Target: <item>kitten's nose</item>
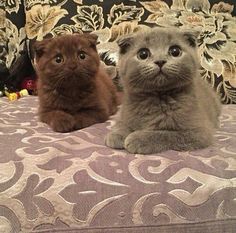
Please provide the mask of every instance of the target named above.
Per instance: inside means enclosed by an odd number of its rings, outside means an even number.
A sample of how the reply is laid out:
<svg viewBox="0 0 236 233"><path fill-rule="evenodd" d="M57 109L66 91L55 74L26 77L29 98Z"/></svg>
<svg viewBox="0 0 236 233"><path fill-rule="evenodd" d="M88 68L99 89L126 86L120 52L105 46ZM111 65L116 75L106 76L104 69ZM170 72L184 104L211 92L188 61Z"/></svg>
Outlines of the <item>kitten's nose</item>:
<svg viewBox="0 0 236 233"><path fill-rule="evenodd" d="M75 63L71 63L70 62L69 67L71 70L75 70L77 68L77 64Z"/></svg>
<svg viewBox="0 0 236 233"><path fill-rule="evenodd" d="M154 63L157 64L160 68L167 62L165 60L159 60Z"/></svg>

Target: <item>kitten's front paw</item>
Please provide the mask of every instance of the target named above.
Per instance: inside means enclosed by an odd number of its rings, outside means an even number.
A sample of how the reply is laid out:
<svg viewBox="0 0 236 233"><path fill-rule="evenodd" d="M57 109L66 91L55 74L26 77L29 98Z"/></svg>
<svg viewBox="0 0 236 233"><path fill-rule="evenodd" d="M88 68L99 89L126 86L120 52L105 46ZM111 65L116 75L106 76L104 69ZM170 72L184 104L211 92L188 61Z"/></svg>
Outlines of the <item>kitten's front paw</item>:
<svg viewBox="0 0 236 233"><path fill-rule="evenodd" d="M123 149L124 147L124 140L125 140L124 136L121 135L115 132L111 132L107 134L105 138L105 142L106 146L116 149Z"/></svg>
<svg viewBox="0 0 236 233"><path fill-rule="evenodd" d="M55 116L55 118L51 120L50 125L51 127L54 131L64 133L73 131L75 128L75 124L73 116L72 116L68 114L66 115L59 115Z"/></svg>
<svg viewBox="0 0 236 233"><path fill-rule="evenodd" d="M158 149L158 147L154 145L149 141L145 140L145 138L139 136L138 133L134 132L135 133L132 133L125 139L124 146L127 151L134 154L151 154L161 152L161 148Z"/></svg>

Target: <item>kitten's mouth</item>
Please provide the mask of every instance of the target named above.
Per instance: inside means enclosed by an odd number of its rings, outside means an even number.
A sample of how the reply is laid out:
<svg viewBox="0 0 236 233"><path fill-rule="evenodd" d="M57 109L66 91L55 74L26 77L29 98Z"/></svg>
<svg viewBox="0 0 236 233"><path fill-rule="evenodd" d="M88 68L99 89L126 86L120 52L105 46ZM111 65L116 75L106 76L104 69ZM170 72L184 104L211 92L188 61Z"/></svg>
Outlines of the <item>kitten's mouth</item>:
<svg viewBox="0 0 236 233"><path fill-rule="evenodd" d="M157 76L166 76L162 69L159 69L157 72Z"/></svg>
<svg viewBox="0 0 236 233"><path fill-rule="evenodd" d="M143 72L143 76L144 75L148 78L145 80L150 80L151 82L156 79L164 78L166 76L164 72L163 71L159 69L155 69L155 70L150 71L152 72Z"/></svg>

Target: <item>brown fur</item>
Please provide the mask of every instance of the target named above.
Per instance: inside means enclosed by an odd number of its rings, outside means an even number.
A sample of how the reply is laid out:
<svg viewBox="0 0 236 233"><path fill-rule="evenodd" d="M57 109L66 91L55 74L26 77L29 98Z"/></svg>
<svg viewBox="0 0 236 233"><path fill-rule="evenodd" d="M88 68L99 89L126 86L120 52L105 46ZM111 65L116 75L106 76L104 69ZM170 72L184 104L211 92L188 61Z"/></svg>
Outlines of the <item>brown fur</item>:
<svg viewBox="0 0 236 233"><path fill-rule="evenodd" d="M36 56L36 64L37 74L39 79L38 84L38 94L40 103L39 112L40 120L48 124L54 131L61 132L67 132L87 127L93 124L106 121L110 115L116 112L117 106L117 101L115 88L112 82L100 64L100 60L96 48L97 36L90 34L85 34L81 35L76 34L72 35L65 35L52 39L46 39L40 42L36 42L35 46ZM59 56L63 56L63 61L58 64L55 59ZM81 59L79 55L81 51L85 53L85 59Z"/></svg>

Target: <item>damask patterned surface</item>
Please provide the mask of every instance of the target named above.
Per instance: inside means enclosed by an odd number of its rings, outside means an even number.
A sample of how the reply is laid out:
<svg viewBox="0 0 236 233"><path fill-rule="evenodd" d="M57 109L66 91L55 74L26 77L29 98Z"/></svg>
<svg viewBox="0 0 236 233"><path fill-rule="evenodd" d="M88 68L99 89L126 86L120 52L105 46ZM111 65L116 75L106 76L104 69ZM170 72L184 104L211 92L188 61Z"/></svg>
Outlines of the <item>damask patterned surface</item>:
<svg viewBox="0 0 236 233"><path fill-rule="evenodd" d="M115 41L119 36L139 30L146 25L167 26L174 26L184 28L194 28L202 32L199 38L199 51L201 56L202 74L203 79L210 82L212 86L221 96L222 102L227 103L236 103L236 22L235 11L236 13L236 2L232 0L153 0L151 1L145 0L79 0L0 0L0 57L1 63L5 64L8 68L18 59L19 53L23 48L26 38L28 42L36 39L40 40L45 36L49 34L55 36L64 33L87 32L94 32L98 34L100 43L99 47L99 51L103 60L108 64L115 65L117 60L117 47Z"/></svg>
<svg viewBox="0 0 236 233"><path fill-rule="evenodd" d="M12 232L73 232L114 233L177 232L181 233L185 232L212 233L234 233L236 228L236 105L224 105L220 130L217 131L215 144L207 149L182 153L173 151L152 155L134 155L121 150L113 150L104 146L103 140L113 121L95 125L72 133L62 134L53 132L45 125L38 121L37 112L38 101L36 96L23 98L15 102L10 102L4 98L0 98L0 231L5 233Z"/></svg>

